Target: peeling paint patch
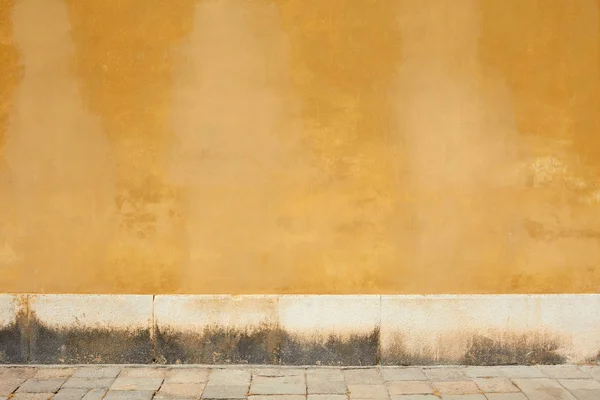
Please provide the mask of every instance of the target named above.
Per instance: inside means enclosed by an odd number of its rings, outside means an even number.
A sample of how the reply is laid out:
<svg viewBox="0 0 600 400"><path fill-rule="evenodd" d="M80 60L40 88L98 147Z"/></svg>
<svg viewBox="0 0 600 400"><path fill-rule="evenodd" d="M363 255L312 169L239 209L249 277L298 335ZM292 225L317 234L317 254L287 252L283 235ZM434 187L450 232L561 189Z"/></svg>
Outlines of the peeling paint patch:
<svg viewBox="0 0 600 400"><path fill-rule="evenodd" d="M196 333L178 331L171 329L156 329L157 359L167 364L239 364L243 363L252 364L280 364L279 349L283 333L278 328L265 325L254 328L243 329L214 326L208 326Z"/></svg>
<svg viewBox="0 0 600 400"><path fill-rule="evenodd" d="M325 336L318 335L311 338L303 335L284 334L281 346L281 358L282 364L299 365L376 365L378 362L379 336L379 328L375 328L370 334L351 334L347 336L332 334Z"/></svg>
<svg viewBox="0 0 600 400"><path fill-rule="evenodd" d="M566 358L559 353L561 346L560 341L546 335L532 334L508 334L498 338L492 338L480 335L474 336L471 341L462 363L468 365L526 365L549 364L561 364L566 362Z"/></svg>
<svg viewBox="0 0 600 400"><path fill-rule="evenodd" d="M127 363L148 364L153 362L153 352L150 333L150 329L141 329L134 331L121 330L108 327L104 328L69 327L57 329L48 327L33 318L30 322L31 328L31 362L42 364L122 364Z"/></svg>

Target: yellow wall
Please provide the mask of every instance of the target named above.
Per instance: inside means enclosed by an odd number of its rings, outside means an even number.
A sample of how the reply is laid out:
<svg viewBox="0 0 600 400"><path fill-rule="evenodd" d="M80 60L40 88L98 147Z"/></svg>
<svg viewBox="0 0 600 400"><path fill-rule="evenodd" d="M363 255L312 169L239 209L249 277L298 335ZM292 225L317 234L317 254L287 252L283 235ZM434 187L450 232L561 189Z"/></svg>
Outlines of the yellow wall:
<svg viewBox="0 0 600 400"><path fill-rule="evenodd" d="M0 292L204 293L455 293L600 292L600 0L0 0Z"/></svg>

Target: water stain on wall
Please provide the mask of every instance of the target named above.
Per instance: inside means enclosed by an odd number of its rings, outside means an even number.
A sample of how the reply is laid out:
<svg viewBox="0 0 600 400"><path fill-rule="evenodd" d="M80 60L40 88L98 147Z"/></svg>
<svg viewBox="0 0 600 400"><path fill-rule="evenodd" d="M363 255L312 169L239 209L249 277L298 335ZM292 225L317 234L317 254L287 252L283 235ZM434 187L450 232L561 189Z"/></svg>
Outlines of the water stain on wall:
<svg viewBox="0 0 600 400"><path fill-rule="evenodd" d="M303 272L296 281L290 281L290 292L373 292L394 290L408 266L399 260L399 249L395 235L398 191L395 164L399 149L391 139L391 133L395 128L388 97L389 87L400 59L400 34L396 22L395 2L386 0L366 2L356 0L327 2L282 0L276 2L283 27L290 43L291 64L289 73L293 83L293 92L301 104L303 158L319 169L310 183L310 189L299 194L289 212L295 218L308 221L305 232L310 240L305 251L294 256L297 268Z"/></svg>
<svg viewBox="0 0 600 400"><path fill-rule="evenodd" d="M113 199L112 161L110 152L97 119L89 114L81 104L78 87L72 77L70 59L73 49L69 37L69 23L65 6L61 1L23 0L14 6L13 15L15 41L19 47L24 68L24 76L14 95L14 105L5 139L4 156L7 180L6 189L2 197L9 205L8 241L4 242L5 253L11 254L13 268L17 270L18 281L4 290L23 290L22 282L27 282L28 291L84 291L94 287L97 269L105 258L106 244L110 235L110 211Z"/></svg>
<svg viewBox="0 0 600 400"><path fill-rule="evenodd" d="M600 35L600 0L497 1L469 0L395 1L203 0L149 1L0 0L0 273L0 290L38 292L350 293L597 292L600 275Z"/></svg>
<svg viewBox="0 0 600 400"><path fill-rule="evenodd" d="M304 239L302 230L304 222L290 217L285 210L287 202L308 188L307 174L297 156L298 136L294 103L289 95L287 43L280 30L275 7L267 1L240 2L234 0L198 1L193 16L193 31L177 50L178 60L173 94L172 123L175 140L170 159L171 182L179 188L185 201L185 221L188 256L185 266L183 290L226 293L280 291L296 280L300 271L294 270L295 258Z"/></svg>
<svg viewBox="0 0 600 400"><path fill-rule="evenodd" d="M6 162L3 156L10 115L13 109L13 97L18 84L22 77L23 71L20 61L19 51L14 38L12 15L15 0L1 0L0 5L0 53L3 57L0 57L0 193L8 193L9 180ZM2 284L11 287L18 284L20 274L15 262L15 251L10 239L10 223L9 219L10 211L10 203L5 195L0 195L0 220L0 273L2 277Z"/></svg>
<svg viewBox="0 0 600 400"><path fill-rule="evenodd" d="M520 249L512 261L512 273L502 273L504 285L492 289L513 292L599 291L597 281L600 277L600 212L600 112L600 66L599 62L600 46L599 24L600 2L591 0L571 1L554 0L546 2L512 1L480 2L483 24L479 44L480 62L502 78L510 90L514 119L523 148L528 155L524 169L527 184L521 185L521 192L503 202L515 204L521 231L527 233L519 237Z"/></svg>
<svg viewBox="0 0 600 400"><path fill-rule="evenodd" d="M191 29L194 0L185 0L176 2L135 0L117 1L76 1L66 0L75 50L76 71L86 107L101 118L104 132L115 154L116 212L118 228L108 250L109 261L101 268L99 287L112 292L173 292L179 289L182 275L181 268L186 253L182 245L184 240L180 220L181 207L178 190L166 182L164 156L170 144L172 133L168 120L173 82L172 49ZM91 290L97 291L98 285Z"/></svg>

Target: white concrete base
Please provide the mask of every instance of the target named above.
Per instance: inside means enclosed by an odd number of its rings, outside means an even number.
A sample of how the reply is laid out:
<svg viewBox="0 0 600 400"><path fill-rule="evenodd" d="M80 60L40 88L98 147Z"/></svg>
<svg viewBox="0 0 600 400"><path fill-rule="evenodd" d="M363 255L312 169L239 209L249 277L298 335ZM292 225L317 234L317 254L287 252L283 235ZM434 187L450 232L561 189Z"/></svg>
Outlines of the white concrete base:
<svg viewBox="0 0 600 400"><path fill-rule="evenodd" d="M597 360L600 353L600 295L363 295L258 295L238 296L224 295L178 296L96 295L19 295L1 294L0 299L0 352L7 361L8 343L3 343L3 330L14 329L15 324L27 324L30 337L24 342L32 349L21 352L30 356L22 362L53 363L178 363L253 363L341 365L346 364L441 364L582 363ZM123 345L137 347L129 354L124 348L111 352L102 350L113 338Z"/></svg>

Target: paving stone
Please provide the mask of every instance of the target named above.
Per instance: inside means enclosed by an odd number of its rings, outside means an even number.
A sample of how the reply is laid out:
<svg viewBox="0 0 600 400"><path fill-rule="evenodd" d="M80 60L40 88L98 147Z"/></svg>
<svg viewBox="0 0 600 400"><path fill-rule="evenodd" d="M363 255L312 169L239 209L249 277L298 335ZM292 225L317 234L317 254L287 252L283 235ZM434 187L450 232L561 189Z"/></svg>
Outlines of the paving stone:
<svg viewBox="0 0 600 400"><path fill-rule="evenodd" d="M584 379L588 378L588 375L576 366L572 365L562 366L547 366L541 368L542 372L548 377L555 379Z"/></svg>
<svg viewBox="0 0 600 400"><path fill-rule="evenodd" d="M507 378L475 378L474 380L477 385L483 392L488 393L502 393L517 392L520 390Z"/></svg>
<svg viewBox="0 0 600 400"><path fill-rule="evenodd" d="M202 368L175 368L171 369L168 369L165 376L166 382L173 383L200 383L207 382L209 377L210 370Z"/></svg>
<svg viewBox="0 0 600 400"><path fill-rule="evenodd" d="M487 399L490 400L528 400L524 394L520 393L493 393L491 394L486 394Z"/></svg>
<svg viewBox="0 0 600 400"><path fill-rule="evenodd" d="M248 385L233 385L210 385L206 386L201 398L209 400L214 399L245 399L248 392Z"/></svg>
<svg viewBox="0 0 600 400"><path fill-rule="evenodd" d="M579 400L596 400L600 399L600 382L592 379L560 379L559 383L568 390Z"/></svg>
<svg viewBox="0 0 600 400"><path fill-rule="evenodd" d="M131 377L121 377L119 376L110 387L110 391L154 391L158 390L164 380L161 378L153 378Z"/></svg>
<svg viewBox="0 0 600 400"><path fill-rule="evenodd" d="M154 391L117 391L109 390L103 400L151 400L154 395Z"/></svg>
<svg viewBox="0 0 600 400"><path fill-rule="evenodd" d="M565 388L560 385L558 381L546 378L535 378L533 379L513 379L513 381L517 386L529 399L538 400L575 400L575 397L568 392Z"/></svg>
<svg viewBox="0 0 600 400"><path fill-rule="evenodd" d="M564 387L569 390L600 390L600 382L592 379L558 379L559 383Z"/></svg>
<svg viewBox="0 0 600 400"><path fill-rule="evenodd" d="M251 375L251 370L217 369L212 369L209 375L209 386L214 385L222 386L223 385L231 385L238 386L248 384L250 383Z"/></svg>
<svg viewBox="0 0 600 400"><path fill-rule="evenodd" d="M504 375L497 367L485 366L472 366L464 369L464 373L471 378L486 378L499 377L503 377Z"/></svg>
<svg viewBox="0 0 600 400"><path fill-rule="evenodd" d="M324 394L309 394L308 396L308 400L347 400L349 396L345 395Z"/></svg>
<svg viewBox="0 0 600 400"><path fill-rule="evenodd" d="M446 382L434 382L433 384L436 389L443 395L473 394L477 394L481 392L475 383L471 381L450 381Z"/></svg>
<svg viewBox="0 0 600 400"><path fill-rule="evenodd" d="M34 377L37 372L35 368L25 367L8 367L10 368L5 368L2 374L2 379L17 378L25 380Z"/></svg>
<svg viewBox="0 0 600 400"><path fill-rule="evenodd" d="M585 372L591 377L595 379L600 381L600 366L582 366L581 369Z"/></svg>
<svg viewBox="0 0 600 400"><path fill-rule="evenodd" d="M157 394L161 396L168 396L180 398L194 398L199 399L205 386L205 383L164 383Z"/></svg>
<svg viewBox="0 0 600 400"><path fill-rule="evenodd" d="M380 384L384 382L378 370L376 369L348 369L343 371L345 380L348 385L359 385Z"/></svg>
<svg viewBox="0 0 600 400"><path fill-rule="evenodd" d="M74 368L41 368L36 371L34 376L39 379L43 379L60 378L64 377L67 378L74 374L75 370Z"/></svg>
<svg viewBox="0 0 600 400"><path fill-rule="evenodd" d="M429 394L433 394L434 390L430 382L424 381L400 381L396 382L387 382L387 388L390 395L398 395Z"/></svg>
<svg viewBox="0 0 600 400"><path fill-rule="evenodd" d="M167 368L152 368L148 367L134 368L124 368L119 375L119 377L137 377L158 378L164 378L167 372Z"/></svg>
<svg viewBox="0 0 600 400"><path fill-rule="evenodd" d="M308 394L347 394L347 387L345 381L309 381L307 387L308 385Z"/></svg>
<svg viewBox="0 0 600 400"><path fill-rule="evenodd" d="M391 400L440 400L440 397L439 397L435 395L431 395L427 394L429 395L399 395L391 396Z"/></svg>
<svg viewBox="0 0 600 400"><path fill-rule="evenodd" d="M61 389L53 398L53 400L80 400L87 394L88 390L89 389Z"/></svg>
<svg viewBox="0 0 600 400"><path fill-rule="evenodd" d="M255 368L252 372L253 375L258 376L276 377L289 376L305 376L305 369L289 368Z"/></svg>
<svg viewBox="0 0 600 400"><path fill-rule="evenodd" d="M252 385L259 384L294 384L305 385L305 379L304 375L287 375L285 376L254 376L252 379Z"/></svg>
<svg viewBox="0 0 600 400"><path fill-rule="evenodd" d="M485 395L481 394L459 394L457 395L443 395L441 399L444 400L487 400Z"/></svg>
<svg viewBox="0 0 600 400"><path fill-rule="evenodd" d="M103 399L104 396L107 391L106 389L91 389L83 398L82 400L99 400Z"/></svg>
<svg viewBox="0 0 600 400"><path fill-rule="evenodd" d="M8 397L2 396L0 396L0 400L8 400Z"/></svg>
<svg viewBox="0 0 600 400"><path fill-rule="evenodd" d="M14 400L47 400L51 399L54 395L54 393L18 393L9 399Z"/></svg>
<svg viewBox="0 0 600 400"><path fill-rule="evenodd" d="M64 383L63 388L72 388L103 389L107 389L112 385L116 378L85 378L71 377Z"/></svg>
<svg viewBox="0 0 600 400"><path fill-rule="evenodd" d="M121 371L121 367L84 367L77 370L72 376L80 378L114 378L118 376Z"/></svg>
<svg viewBox="0 0 600 400"><path fill-rule="evenodd" d="M330 382L334 381L338 382L340 381L344 381L344 376L341 369L308 369L306 372L306 377L308 382L316 382L325 381Z"/></svg>
<svg viewBox="0 0 600 400"><path fill-rule="evenodd" d="M66 378L39 379L36 378L31 378L26 381L19 387L18 392L29 393L44 393L57 392L66 380Z"/></svg>
<svg viewBox="0 0 600 400"><path fill-rule="evenodd" d="M413 381L428 380L424 373L420 368L414 368L410 367L406 368L391 368L387 367L381 369L381 373L385 381Z"/></svg>
<svg viewBox="0 0 600 400"><path fill-rule="evenodd" d="M26 381L26 378L12 377L5 378L3 375L0 379L0 396L7 396L13 393L22 383Z"/></svg>
<svg viewBox="0 0 600 400"><path fill-rule="evenodd" d="M306 395L306 388L305 384L291 383L266 382L262 383L256 383L253 381L250 387L250 394L255 395L276 395L283 394Z"/></svg>
<svg viewBox="0 0 600 400"><path fill-rule="evenodd" d="M366 399L373 400L388 399L388 394L385 386L381 385L348 385L349 395L350 399Z"/></svg>
<svg viewBox="0 0 600 400"><path fill-rule="evenodd" d="M258 395L260 396L250 396L249 395L248 400L305 400L306 398L305 396L301 395L282 395L268 396L264 396Z"/></svg>
<svg viewBox="0 0 600 400"><path fill-rule="evenodd" d="M599 400L600 398L600 390L591 390L582 389L578 390L572 390L571 393L579 400Z"/></svg>
<svg viewBox="0 0 600 400"><path fill-rule="evenodd" d="M510 378L546 378L546 376L539 368L530 366L506 366L504 367L498 367L498 369L505 377Z"/></svg>
<svg viewBox="0 0 600 400"><path fill-rule="evenodd" d="M469 380L468 376L465 373L465 368L425 368L424 371L429 380L437 382L450 381L465 381Z"/></svg>

